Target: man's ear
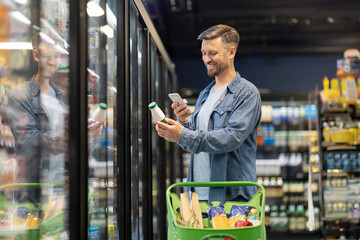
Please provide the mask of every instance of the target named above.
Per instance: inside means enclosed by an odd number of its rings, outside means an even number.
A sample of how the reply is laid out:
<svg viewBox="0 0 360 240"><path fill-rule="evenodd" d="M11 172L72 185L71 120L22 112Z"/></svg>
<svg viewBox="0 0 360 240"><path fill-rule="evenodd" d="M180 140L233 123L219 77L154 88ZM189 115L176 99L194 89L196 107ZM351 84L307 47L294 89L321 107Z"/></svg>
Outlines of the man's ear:
<svg viewBox="0 0 360 240"><path fill-rule="evenodd" d="M231 58L235 58L236 52L236 47L232 46L231 48L230 46L229 53Z"/></svg>
<svg viewBox="0 0 360 240"><path fill-rule="evenodd" d="M36 62L40 62L40 51L38 50L33 50L33 56Z"/></svg>

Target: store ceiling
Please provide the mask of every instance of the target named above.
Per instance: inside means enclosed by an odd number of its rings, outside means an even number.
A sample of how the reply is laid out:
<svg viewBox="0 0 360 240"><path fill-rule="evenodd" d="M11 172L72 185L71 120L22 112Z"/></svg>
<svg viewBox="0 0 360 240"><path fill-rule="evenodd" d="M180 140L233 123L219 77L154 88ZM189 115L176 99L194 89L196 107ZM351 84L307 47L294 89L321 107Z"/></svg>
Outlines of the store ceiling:
<svg viewBox="0 0 360 240"><path fill-rule="evenodd" d="M240 34L240 45L238 51L242 56L249 55L287 54L298 53L339 53L348 48L360 48L360 0L259 0L255 1L243 0L142 0L163 42L169 53L171 58L190 57L200 57L200 42L195 39L204 30L213 25L221 23L230 25L236 28Z"/></svg>

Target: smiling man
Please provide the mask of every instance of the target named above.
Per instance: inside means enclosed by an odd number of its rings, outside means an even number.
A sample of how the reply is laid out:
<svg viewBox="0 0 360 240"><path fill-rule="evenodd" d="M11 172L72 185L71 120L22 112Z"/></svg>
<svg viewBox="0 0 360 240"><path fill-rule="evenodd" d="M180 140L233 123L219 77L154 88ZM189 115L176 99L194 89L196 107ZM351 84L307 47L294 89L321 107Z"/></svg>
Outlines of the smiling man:
<svg viewBox="0 0 360 240"><path fill-rule="evenodd" d="M239 73L235 71L234 60L240 38L236 30L228 25L216 25L199 34L198 40L202 40L201 52L203 61L207 69L208 76L216 78L200 94L196 104L194 112L189 112L189 108L185 105L171 104L178 121L166 118L167 125L158 121L154 121L158 135L172 142L176 142L186 151L191 152L191 160L188 175L188 181L198 182L219 181L251 181L256 182L256 157L257 129L260 122L261 112L261 101L259 92L253 84L241 77ZM193 190L199 194L199 199L210 202L215 201L225 202L229 200L240 201L247 201L256 193L256 189L253 185L248 187L214 188L197 188Z"/></svg>

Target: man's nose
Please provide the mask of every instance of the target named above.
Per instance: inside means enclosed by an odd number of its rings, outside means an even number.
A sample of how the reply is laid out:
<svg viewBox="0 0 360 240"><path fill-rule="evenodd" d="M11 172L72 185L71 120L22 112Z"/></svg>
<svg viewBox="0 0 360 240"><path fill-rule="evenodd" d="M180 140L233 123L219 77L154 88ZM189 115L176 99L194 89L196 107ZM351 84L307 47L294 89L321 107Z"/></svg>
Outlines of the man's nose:
<svg viewBox="0 0 360 240"><path fill-rule="evenodd" d="M56 62L55 57L53 56L51 56L48 61L48 64L54 65Z"/></svg>
<svg viewBox="0 0 360 240"><path fill-rule="evenodd" d="M203 58L204 63L207 63L211 61L211 59L206 55L204 55Z"/></svg>

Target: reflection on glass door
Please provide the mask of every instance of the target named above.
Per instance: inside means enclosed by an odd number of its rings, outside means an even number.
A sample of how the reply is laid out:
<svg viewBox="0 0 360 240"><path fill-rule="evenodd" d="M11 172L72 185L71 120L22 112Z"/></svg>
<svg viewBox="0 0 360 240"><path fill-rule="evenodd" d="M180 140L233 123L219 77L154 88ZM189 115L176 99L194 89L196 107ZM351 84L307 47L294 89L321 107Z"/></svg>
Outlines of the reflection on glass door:
<svg viewBox="0 0 360 240"><path fill-rule="evenodd" d="M66 167L68 147L68 77L69 47L68 4L67 0L53 0L44 2L36 1L1 1L0 6L0 128L0 166L6 166L0 170L0 238L21 239L31 238L35 239L47 236L53 239L63 239L68 237L68 230L64 220L68 197L67 192L68 172Z"/></svg>
<svg viewBox="0 0 360 240"><path fill-rule="evenodd" d="M116 131L114 131L116 111L116 50L117 1L100 1L92 0L87 2L88 24L88 115L89 184L89 238L96 237L100 239L116 239L117 232L116 227L116 211L115 207L116 197L116 179L114 167L116 156Z"/></svg>

